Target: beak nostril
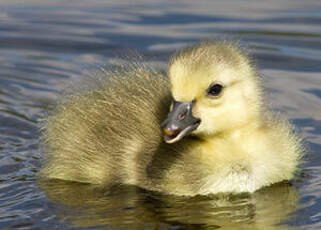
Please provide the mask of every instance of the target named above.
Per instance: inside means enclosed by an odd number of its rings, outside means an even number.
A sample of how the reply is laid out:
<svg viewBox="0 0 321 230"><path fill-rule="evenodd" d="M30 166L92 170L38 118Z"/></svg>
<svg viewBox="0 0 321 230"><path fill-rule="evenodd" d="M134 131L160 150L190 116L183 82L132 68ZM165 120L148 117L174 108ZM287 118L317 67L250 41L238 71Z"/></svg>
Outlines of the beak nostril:
<svg viewBox="0 0 321 230"><path fill-rule="evenodd" d="M188 111L184 111L183 113L178 114L177 119L179 121L183 120L186 116L187 112Z"/></svg>
<svg viewBox="0 0 321 230"><path fill-rule="evenodd" d="M179 114L178 116L178 120L183 120L185 117L185 115L183 114Z"/></svg>

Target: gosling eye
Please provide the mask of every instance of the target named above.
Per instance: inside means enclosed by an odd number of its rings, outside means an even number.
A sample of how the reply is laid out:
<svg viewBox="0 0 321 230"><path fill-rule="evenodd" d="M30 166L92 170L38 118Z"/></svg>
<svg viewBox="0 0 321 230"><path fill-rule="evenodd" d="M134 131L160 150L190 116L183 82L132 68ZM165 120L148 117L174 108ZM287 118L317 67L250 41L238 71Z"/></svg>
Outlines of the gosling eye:
<svg viewBox="0 0 321 230"><path fill-rule="evenodd" d="M220 95L223 89L223 86L221 84L217 84L217 83L212 85L208 88L207 93L207 95L216 97Z"/></svg>

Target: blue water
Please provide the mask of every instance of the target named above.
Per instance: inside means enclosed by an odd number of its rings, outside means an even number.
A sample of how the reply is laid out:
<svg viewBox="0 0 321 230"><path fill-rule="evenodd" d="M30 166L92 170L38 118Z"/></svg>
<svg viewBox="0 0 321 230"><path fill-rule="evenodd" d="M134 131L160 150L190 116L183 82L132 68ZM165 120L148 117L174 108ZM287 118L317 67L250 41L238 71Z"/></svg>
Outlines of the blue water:
<svg viewBox="0 0 321 230"><path fill-rule="evenodd" d="M321 229L321 39L321 2L311 0L233 1L168 1L107 1L89 0L67 1L53 0L49 1L31 0L23 3L17 0L8 1L0 0L0 229L284 229ZM38 184L34 174L39 170L43 151L40 146L40 134L41 120L53 106L60 92L70 84L101 66L116 63L119 57L134 50L140 51L148 63L164 69L169 56L177 49L188 43L217 37L240 40L250 50L263 76L266 89L266 99L272 108L288 116L296 126L308 149L302 169L302 175L289 184L279 184L250 195L219 197L214 196L186 198L165 196L129 187L119 187L106 191L98 190L88 185L60 182L45 184Z"/></svg>

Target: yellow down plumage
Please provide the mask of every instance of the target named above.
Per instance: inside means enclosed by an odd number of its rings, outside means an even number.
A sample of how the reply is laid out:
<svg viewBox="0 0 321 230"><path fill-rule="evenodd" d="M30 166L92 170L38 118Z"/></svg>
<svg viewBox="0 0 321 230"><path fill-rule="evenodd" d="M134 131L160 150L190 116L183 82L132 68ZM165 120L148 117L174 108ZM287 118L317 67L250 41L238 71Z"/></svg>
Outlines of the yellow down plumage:
<svg viewBox="0 0 321 230"><path fill-rule="evenodd" d="M39 174L41 179L57 179L75 181L107 186L120 183L136 185L146 189L177 195L190 195L226 192L252 192L268 185L293 178L303 151L299 140L286 120L268 110L264 105L262 97L262 87L257 73L248 56L234 43L222 41L207 41L185 48L174 55L169 64L168 75L139 64L124 66L102 73L97 87L66 96L48 118L43 131L46 154L46 160ZM164 143L161 125L170 109L173 100L180 102L193 102L192 115L201 120L197 128L191 131L182 139L172 144ZM209 95L209 88L214 84L222 85L222 91L218 96Z"/></svg>

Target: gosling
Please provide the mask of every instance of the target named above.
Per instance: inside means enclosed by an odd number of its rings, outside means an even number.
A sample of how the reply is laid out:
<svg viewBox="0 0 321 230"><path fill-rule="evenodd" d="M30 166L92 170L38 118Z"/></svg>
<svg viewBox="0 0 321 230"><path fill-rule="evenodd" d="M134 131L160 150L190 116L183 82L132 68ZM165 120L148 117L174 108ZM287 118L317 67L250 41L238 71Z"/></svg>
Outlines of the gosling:
<svg viewBox="0 0 321 230"><path fill-rule="evenodd" d="M247 54L235 43L224 41L207 41L190 46L179 51L171 58L167 74L150 68L142 64L132 64L102 73L96 87L66 96L47 119L43 132L46 155L46 159L39 173L40 180L55 179L95 184L102 187L106 187L116 184L124 184L135 185L146 189L169 194L192 196L199 194L232 193L253 192L261 188L278 182L290 180L295 176L303 151L300 141L287 121L269 110L263 103L260 77Z"/></svg>

